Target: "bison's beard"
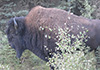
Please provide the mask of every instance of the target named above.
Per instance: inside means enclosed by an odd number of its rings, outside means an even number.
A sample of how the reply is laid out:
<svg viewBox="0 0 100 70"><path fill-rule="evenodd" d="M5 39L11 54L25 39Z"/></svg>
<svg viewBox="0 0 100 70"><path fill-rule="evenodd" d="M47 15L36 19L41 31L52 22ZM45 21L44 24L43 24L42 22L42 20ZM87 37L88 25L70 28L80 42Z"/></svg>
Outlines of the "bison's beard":
<svg viewBox="0 0 100 70"><path fill-rule="evenodd" d="M25 51L21 49L16 49L16 57L20 59L20 57L21 57L23 52Z"/></svg>

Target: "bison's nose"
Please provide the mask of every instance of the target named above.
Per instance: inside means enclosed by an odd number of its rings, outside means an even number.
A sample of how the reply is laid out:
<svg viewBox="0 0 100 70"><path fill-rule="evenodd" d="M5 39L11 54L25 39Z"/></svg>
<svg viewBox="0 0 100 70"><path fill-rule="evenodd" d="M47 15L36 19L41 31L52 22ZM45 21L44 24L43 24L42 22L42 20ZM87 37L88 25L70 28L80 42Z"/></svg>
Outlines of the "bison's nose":
<svg viewBox="0 0 100 70"><path fill-rule="evenodd" d="M12 46L12 44L13 43L9 42L9 46Z"/></svg>

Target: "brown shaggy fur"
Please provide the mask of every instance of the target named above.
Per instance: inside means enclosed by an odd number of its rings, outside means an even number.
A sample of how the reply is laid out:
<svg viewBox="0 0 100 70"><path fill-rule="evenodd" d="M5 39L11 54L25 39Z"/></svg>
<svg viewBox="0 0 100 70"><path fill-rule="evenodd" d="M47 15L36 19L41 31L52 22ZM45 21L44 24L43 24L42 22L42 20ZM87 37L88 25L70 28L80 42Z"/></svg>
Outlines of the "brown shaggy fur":
<svg viewBox="0 0 100 70"><path fill-rule="evenodd" d="M74 27L71 32L75 34L76 34L81 31L83 31L82 29L78 30L78 26L81 27L87 28L89 32L86 34L91 37L90 38L87 44L88 45L90 46L92 50L97 48L100 43L98 42L100 42L98 38L99 33L97 33L98 29L100 29L99 24L100 24L100 20L93 20L89 19L79 16L74 15L63 10L52 8L45 8L40 6L36 6L38 7L33 8L25 18L26 22L25 20L27 26L31 29L34 28L35 27L39 28L40 26L45 27L47 26L51 28L59 28L56 26L61 26L59 27L63 28L65 27L64 23L66 23L68 28L69 25L69 27L72 26ZM45 32L50 33L49 31L45 31ZM30 28L31 26L32 28Z"/></svg>

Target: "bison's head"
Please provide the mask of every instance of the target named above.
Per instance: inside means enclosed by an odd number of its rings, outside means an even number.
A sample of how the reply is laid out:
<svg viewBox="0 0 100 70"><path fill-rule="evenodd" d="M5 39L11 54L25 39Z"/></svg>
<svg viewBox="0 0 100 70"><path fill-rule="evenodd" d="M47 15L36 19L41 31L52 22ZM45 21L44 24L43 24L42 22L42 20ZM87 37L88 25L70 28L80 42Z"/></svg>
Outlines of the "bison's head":
<svg viewBox="0 0 100 70"><path fill-rule="evenodd" d="M25 32L25 23L24 25L25 21L24 17L14 17L16 18L12 18L8 21L10 22L7 22L8 27L6 31L7 36L9 43L10 46L14 49L15 49L15 50L17 54L15 55L19 58L20 58L24 50L26 49L24 39L23 41L23 37Z"/></svg>

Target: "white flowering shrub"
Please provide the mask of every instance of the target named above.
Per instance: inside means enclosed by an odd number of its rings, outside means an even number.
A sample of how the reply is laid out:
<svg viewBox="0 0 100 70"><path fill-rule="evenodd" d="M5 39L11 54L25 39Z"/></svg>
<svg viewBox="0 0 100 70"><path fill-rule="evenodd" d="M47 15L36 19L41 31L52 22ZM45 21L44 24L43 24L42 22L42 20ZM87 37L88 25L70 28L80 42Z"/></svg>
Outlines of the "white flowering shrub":
<svg viewBox="0 0 100 70"><path fill-rule="evenodd" d="M67 28L64 29L60 28L59 27L57 39L58 38L59 38L58 42L55 43L60 47L55 48L57 49L55 50L59 50L60 48L61 52L62 53L56 52L58 53L53 53L53 57L51 58L49 58L49 62L47 62L48 67L49 66L53 66L54 68L54 70L95 70L95 58L93 54L92 56L92 54L88 52L89 48L90 47L85 47L85 42L84 44L83 40L86 41L87 41L87 35L86 37L87 30L79 33L79 34L76 35L72 34L73 35L69 34L69 31L71 31ZM72 40L73 38L73 42Z"/></svg>

